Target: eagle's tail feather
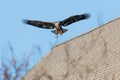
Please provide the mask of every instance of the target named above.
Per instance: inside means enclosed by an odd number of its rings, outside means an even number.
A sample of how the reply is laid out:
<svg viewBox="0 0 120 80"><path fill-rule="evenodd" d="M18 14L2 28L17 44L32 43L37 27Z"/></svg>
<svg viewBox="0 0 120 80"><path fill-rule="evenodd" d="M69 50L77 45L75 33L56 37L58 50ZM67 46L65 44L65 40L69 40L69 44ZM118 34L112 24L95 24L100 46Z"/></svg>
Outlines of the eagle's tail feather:
<svg viewBox="0 0 120 80"><path fill-rule="evenodd" d="M62 32L64 33L69 30L65 29L62 29Z"/></svg>
<svg viewBox="0 0 120 80"><path fill-rule="evenodd" d="M57 34L55 35L61 34L61 35L67 31L67 29L61 29L63 30L59 33L56 32L56 30L50 31L55 34Z"/></svg>

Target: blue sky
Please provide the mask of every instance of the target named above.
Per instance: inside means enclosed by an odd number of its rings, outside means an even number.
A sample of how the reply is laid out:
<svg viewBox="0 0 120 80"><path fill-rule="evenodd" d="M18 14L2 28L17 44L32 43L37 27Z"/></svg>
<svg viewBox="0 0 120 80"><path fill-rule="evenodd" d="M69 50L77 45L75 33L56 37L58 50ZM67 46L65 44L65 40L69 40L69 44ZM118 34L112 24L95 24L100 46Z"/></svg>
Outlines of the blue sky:
<svg viewBox="0 0 120 80"><path fill-rule="evenodd" d="M8 45L9 41L13 47L16 54L18 56L24 55L32 52L34 53L34 57L37 57L38 54L35 51L34 47L36 46L40 46L41 48L41 52L40 56L42 56L46 54L51 48L51 45L56 43L58 44L65 41L70 39L76 36L80 35L93 29L101 24L117 18L120 17L120 9L119 11L120 5L120 0L76 0L4 0L0 1L0 56L5 55L9 56L9 54L7 54ZM68 29L68 31L57 39L53 33L51 33L51 30L40 29L32 26L23 24L22 21L24 19L42 20L45 21L57 21L62 20L72 15L81 14L83 13L91 13L91 18L83 21L77 22L64 28ZM99 17L99 21L98 19Z"/></svg>

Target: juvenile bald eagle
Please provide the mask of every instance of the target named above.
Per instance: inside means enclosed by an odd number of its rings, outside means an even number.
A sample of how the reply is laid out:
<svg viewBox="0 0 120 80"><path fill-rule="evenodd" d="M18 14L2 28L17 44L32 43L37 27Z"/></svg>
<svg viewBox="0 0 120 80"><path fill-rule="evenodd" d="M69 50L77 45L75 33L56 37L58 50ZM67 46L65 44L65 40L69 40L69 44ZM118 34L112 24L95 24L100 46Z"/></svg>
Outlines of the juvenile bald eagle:
<svg viewBox="0 0 120 80"><path fill-rule="evenodd" d="M63 21L52 22L48 22L33 20L23 20L24 23L35 26L40 28L49 29L54 29L54 28L56 29L50 32L52 32L56 34L56 35L65 33L67 30L68 29L63 29L62 26L67 26L73 23L81 20L87 19L91 16L90 15L89 13L85 14L70 16L70 17L63 20Z"/></svg>

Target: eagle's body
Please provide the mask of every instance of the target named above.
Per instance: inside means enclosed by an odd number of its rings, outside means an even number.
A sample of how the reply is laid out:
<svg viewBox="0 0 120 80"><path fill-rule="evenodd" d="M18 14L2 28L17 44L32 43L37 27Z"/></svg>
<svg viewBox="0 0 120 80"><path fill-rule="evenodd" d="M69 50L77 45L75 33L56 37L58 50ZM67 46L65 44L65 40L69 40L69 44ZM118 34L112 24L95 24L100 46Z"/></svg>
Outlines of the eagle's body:
<svg viewBox="0 0 120 80"><path fill-rule="evenodd" d="M63 29L62 26L66 26L78 21L86 19L90 17L90 15L88 14L83 14L79 15L75 15L68 18L62 21L54 22L46 22L42 21L30 20L24 20L24 23L32 25L40 28L49 29L54 29L54 28L56 29L50 32L52 32L56 34L56 35L61 34L62 34L67 31L67 29Z"/></svg>
<svg viewBox="0 0 120 80"><path fill-rule="evenodd" d="M53 30L56 32L53 32L57 35L58 34L62 34L63 31L61 30L63 30L60 24L58 23L60 22L54 22L55 28L57 29Z"/></svg>

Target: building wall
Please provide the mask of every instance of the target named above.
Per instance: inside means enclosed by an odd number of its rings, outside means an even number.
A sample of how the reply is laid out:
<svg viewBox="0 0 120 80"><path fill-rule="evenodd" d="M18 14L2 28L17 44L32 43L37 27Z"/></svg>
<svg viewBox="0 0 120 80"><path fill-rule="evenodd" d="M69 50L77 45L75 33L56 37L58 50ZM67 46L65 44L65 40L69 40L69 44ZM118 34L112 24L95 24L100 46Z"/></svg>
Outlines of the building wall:
<svg viewBox="0 0 120 80"><path fill-rule="evenodd" d="M56 46L39 62L30 70L28 72L25 76L23 76L22 80L120 80L120 18L114 20L95 29L91 31L80 36L74 38L61 44Z"/></svg>

